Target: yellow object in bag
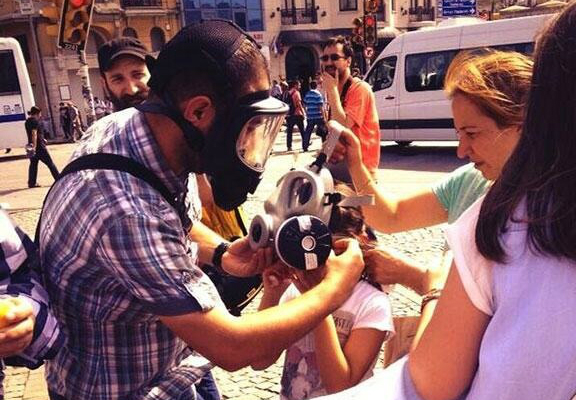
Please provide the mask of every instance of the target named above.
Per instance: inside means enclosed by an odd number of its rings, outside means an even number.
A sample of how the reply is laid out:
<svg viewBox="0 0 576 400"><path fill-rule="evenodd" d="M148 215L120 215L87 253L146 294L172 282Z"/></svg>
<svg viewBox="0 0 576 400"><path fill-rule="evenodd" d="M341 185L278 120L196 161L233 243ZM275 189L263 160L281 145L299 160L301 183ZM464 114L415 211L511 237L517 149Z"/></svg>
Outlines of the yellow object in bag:
<svg viewBox="0 0 576 400"><path fill-rule="evenodd" d="M244 217L242 210L239 207L230 211L226 211L214 205L210 207L202 207L202 218L201 222L226 239L230 240L247 235L247 231L243 221Z"/></svg>
<svg viewBox="0 0 576 400"><path fill-rule="evenodd" d="M254 298L262 288L262 279L260 275L249 277L237 277L220 273L210 265L203 268L203 269L213 282L226 306L232 315L240 316L241 312ZM202 223L226 239L231 241L247 235L247 231L243 221L243 213L239 207L231 211L225 211L214 205L210 207L202 207Z"/></svg>

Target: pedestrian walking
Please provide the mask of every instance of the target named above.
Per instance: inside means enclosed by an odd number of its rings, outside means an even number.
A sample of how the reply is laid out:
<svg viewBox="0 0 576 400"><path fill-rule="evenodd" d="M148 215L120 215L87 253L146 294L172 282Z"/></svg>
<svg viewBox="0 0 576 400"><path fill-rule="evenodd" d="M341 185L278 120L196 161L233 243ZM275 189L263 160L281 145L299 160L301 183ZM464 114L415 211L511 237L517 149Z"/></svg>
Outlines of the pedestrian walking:
<svg viewBox="0 0 576 400"><path fill-rule="evenodd" d="M303 151L308 151L308 142L306 139L306 135L304 127L304 119L305 111L302 102L300 91L301 83L297 80L295 80L290 82L288 91L284 92L283 96L283 100L289 107L289 111L286 120L286 129L287 151L292 151L292 143L294 124L298 127L302 140Z"/></svg>
<svg viewBox="0 0 576 400"><path fill-rule="evenodd" d="M64 134L65 139L69 142L74 142L73 135L73 123L70 118L69 105L65 102L61 102L59 105L59 115L60 125L62 130Z"/></svg>
<svg viewBox="0 0 576 400"><path fill-rule="evenodd" d="M41 114L41 110L39 107L33 106L28 113L29 116L25 123L25 127L28 138L28 144L31 145L32 155L30 162L28 177L28 188L38 187L37 181L38 164L40 160L48 167L55 181L58 178L59 174L58 170L51 158L46 146L46 140L44 136L44 130L40 122Z"/></svg>
<svg viewBox="0 0 576 400"><path fill-rule="evenodd" d="M310 81L310 89L306 94L303 101L306 108L307 123L305 136L309 144L315 126L317 135L321 137L323 142L325 141L327 135L327 131L325 123L325 105L324 98L318 89L318 85L316 81Z"/></svg>
<svg viewBox="0 0 576 400"><path fill-rule="evenodd" d="M69 119L72 125L72 140L74 141L79 140L83 136L84 132L80 117L80 114L78 109L74 103L70 102L68 105L68 109Z"/></svg>

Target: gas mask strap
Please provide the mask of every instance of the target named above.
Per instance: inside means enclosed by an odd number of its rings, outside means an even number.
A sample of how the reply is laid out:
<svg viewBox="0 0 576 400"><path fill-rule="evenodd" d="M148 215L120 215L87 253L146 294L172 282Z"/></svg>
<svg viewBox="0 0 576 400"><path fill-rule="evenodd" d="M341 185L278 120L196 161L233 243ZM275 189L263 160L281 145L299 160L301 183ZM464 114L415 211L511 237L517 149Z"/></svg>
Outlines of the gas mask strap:
<svg viewBox="0 0 576 400"><path fill-rule="evenodd" d="M374 195L360 195L356 196L348 196L343 198L338 204L338 206L343 207L355 207L366 206L375 204Z"/></svg>
<svg viewBox="0 0 576 400"><path fill-rule="evenodd" d="M152 101L147 101L134 107L140 111L164 115L169 118L182 130L185 139L189 147L196 152L200 152L203 148L205 143L205 139L201 132L188 121L183 116L179 110L174 106L172 101L164 95L160 102Z"/></svg>

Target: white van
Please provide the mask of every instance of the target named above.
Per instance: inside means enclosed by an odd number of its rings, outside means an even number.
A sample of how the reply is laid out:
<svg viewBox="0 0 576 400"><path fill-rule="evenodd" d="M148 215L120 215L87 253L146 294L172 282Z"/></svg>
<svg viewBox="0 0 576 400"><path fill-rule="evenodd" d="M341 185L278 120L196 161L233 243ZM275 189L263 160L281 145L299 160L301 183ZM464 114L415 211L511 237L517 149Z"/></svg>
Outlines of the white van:
<svg viewBox="0 0 576 400"><path fill-rule="evenodd" d="M394 39L382 52L364 78L373 87L380 124L381 140L395 141L401 144L407 144L413 141L456 140L450 104L442 89L445 73L451 61L460 50L488 47L504 50L513 50L530 55L533 51L535 37L551 16L551 14L493 21L478 22L469 25L440 27L428 30L405 33Z"/></svg>

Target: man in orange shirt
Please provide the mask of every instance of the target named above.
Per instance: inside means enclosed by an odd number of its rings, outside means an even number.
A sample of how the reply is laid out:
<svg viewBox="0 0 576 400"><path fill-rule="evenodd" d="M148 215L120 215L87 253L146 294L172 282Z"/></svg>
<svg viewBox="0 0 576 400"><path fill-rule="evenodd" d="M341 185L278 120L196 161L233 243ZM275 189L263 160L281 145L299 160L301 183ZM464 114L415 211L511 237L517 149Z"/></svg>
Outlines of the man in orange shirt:
<svg viewBox="0 0 576 400"><path fill-rule="evenodd" d="M351 67L353 52L351 45L343 36L338 36L329 39L326 43L321 57L323 72L323 83L331 113L331 118L350 128L359 138L362 145L362 157L364 163L374 176L378 168L380 157L380 140L379 121L376 109L374 95L369 85L361 79L352 77L351 72ZM335 178L350 184L352 182L345 164L342 162L337 164L329 164L329 168Z"/></svg>

